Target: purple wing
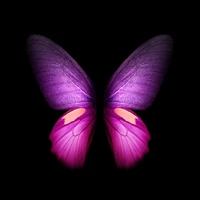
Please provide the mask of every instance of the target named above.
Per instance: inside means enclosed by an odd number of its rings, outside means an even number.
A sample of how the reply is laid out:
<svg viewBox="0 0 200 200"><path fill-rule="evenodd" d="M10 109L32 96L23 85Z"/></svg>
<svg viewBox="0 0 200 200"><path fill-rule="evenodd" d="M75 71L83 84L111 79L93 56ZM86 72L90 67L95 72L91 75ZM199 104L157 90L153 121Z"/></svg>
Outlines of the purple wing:
<svg viewBox="0 0 200 200"><path fill-rule="evenodd" d="M133 52L122 64L110 80L105 93L105 104L104 117L107 128L107 133L117 166L121 168L128 168L133 167L136 163L142 159L145 154L149 152L148 144L150 137L148 130L143 122L131 109L136 110L143 110L149 107L153 102L157 94L163 80L172 52L172 39L166 35L160 35L149 40Z"/></svg>
<svg viewBox="0 0 200 200"><path fill-rule="evenodd" d="M55 109L60 110L64 110L71 109L58 119L49 137L52 143L52 151L68 168L78 168L83 167L86 156L92 137L96 113L94 107L95 95L93 87L88 77L77 63L73 59L73 58L60 47L52 41L43 36L37 35L33 35L28 38L28 51L35 75L44 96L50 106Z"/></svg>
<svg viewBox="0 0 200 200"><path fill-rule="evenodd" d="M49 137L52 143L52 153L54 153L60 161L64 163L67 167L72 168L79 168L83 167L85 161L86 155L90 145L92 139L93 131L95 120L96 113L95 109L90 108L84 109L86 108L79 108L70 110L61 117L56 123Z"/></svg>
<svg viewBox="0 0 200 200"><path fill-rule="evenodd" d="M149 133L145 125L139 117L135 113L130 110L119 108L106 108L104 111L104 117L107 128L107 133L108 137L115 159L116 165L120 168L129 168L135 166L143 157L149 151L148 144L150 137Z"/></svg>
<svg viewBox="0 0 200 200"><path fill-rule="evenodd" d="M171 57L172 51L172 40L170 36L166 35L159 35L149 40L137 49L126 59L115 73L111 79L108 85L107 89L105 93L105 103L106 107L116 107L127 108L137 110L143 110L149 107L153 102L157 94L163 80L168 65Z"/></svg>
<svg viewBox="0 0 200 200"><path fill-rule="evenodd" d="M95 96L94 90L90 80L85 73L73 58L54 42L43 36L37 35L31 35L28 39L27 44L27 48L31 63L37 80L40 86L42 92L49 105L53 108L59 110L64 110L73 108L84 107L84 108L93 107Z"/></svg>

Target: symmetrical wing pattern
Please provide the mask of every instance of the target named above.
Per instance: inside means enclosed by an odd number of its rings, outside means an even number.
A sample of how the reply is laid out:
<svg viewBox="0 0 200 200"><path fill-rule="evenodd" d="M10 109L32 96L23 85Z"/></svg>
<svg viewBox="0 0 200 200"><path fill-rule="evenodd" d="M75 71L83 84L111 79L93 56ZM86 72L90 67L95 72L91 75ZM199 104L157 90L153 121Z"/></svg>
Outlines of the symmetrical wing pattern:
<svg viewBox="0 0 200 200"><path fill-rule="evenodd" d="M44 36L36 35L31 35L27 42L28 52L35 76L43 94L47 102L53 109L60 110L68 110L64 115L60 117L53 128L49 138L52 143L52 151L67 167L74 168L79 168L83 167L88 149L91 142L96 117L95 102L95 92L90 80L75 60L63 49L55 43ZM104 117L107 128L108 139L112 148L117 166L121 168L129 168L134 166L149 151L148 144L150 139L150 135L147 128L141 119L131 110L143 110L151 106L158 92L164 78L166 71L172 52L172 40L170 36L166 35L160 35L149 40L137 49L126 59L115 73L110 80L105 93L105 102Z"/></svg>

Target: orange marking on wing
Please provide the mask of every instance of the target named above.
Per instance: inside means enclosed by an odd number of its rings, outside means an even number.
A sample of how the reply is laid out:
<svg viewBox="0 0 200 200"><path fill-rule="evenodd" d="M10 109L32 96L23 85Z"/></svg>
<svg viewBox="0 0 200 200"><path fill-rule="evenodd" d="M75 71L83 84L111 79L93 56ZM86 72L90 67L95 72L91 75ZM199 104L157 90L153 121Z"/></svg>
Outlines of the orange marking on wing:
<svg viewBox="0 0 200 200"><path fill-rule="evenodd" d="M132 113L124 109L120 108L116 108L115 107L114 112L125 120L135 125L136 125L136 119L138 119L138 117Z"/></svg>
<svg viewBox="0 0 200 200"><path fill-rule="evenodd" d="M61 118L64 119L64 124L67 124L75 120L79 117L85 113L86 109L82 108L77 108L79 109L76 109L68 113Z"/></svg>

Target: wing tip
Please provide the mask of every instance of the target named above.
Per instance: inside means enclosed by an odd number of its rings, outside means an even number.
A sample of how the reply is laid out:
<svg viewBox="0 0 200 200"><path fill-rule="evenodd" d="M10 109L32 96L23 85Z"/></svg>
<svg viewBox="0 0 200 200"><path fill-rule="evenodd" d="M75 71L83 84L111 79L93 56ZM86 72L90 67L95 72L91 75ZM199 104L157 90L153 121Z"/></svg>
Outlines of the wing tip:
<svg viewBox="0 0 200 200"><path fill-rule="evenodd" d="M32 34L28 36L27 39L27 45L28 45L33 42L35 41L44 40L42 41L54 42L45 36L38 34Z"/></svg>
<svg viewBox="0 0 200 200"><path fill-rule="evenodd" d="M163 39L167 40L171 41L170 40L172 41L173 40L171 35L167 34L160 34L155 36L151 39L155 38L153 39L157 39L156 38L160 40L160 39L165 40Z"/></svg>
<svg viewBox="0 0 200 200"><path fill-rule="evenodd" d="M148 40L151 41L155 41L159 42L164 41L167 43L171 50L173 49L173 39L171 35L167 34L162 34L155 36L152 38Z"/></svg>
<svg viewBox="0 0 200 200"><path fill-rule="evenodd" d="M45 40L50 40L44 36L43 36L39 34L32 34L28 36L26 42L26 47L28 51L32 46L35 41L38 41L42 39Z"/></svg>
<svg viewBox="0 0 200 200"><path fill-rule="evenodd" d="M28 36L27 40L31 40L37 38L47 38L45 36L38 34L32 34Z"/></svg>

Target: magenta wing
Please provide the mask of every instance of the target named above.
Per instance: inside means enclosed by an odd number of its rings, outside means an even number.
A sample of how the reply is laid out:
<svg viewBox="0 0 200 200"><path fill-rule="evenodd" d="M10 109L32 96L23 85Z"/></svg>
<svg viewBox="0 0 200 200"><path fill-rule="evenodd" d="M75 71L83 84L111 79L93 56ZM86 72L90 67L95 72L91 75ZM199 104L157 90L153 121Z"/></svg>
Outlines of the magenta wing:
<svg viewBox="0 0 200 200"><path fill-rule="evenodd" d="M166 35L160 35L149 40L133 52L122 64L112 77L107 87L105 94L105 105L104 116L107 129L107 133L117 166L121 168L128 168L133 167L136 163L142 159L145 154L149 152L148 143L150 139L150 135L147 128L143 122L132 110L143 110L151 106L159 90L168 66L172 52L172 40L170 36Z"/></svg>
<svg viewBox="0 0 200 200"><path fill-rule="evenodd" d="M148 143L150 139L150 136L146 126L140 118L135 113L130 110L119 108L106 108L104 111L105 121L107 128L107 133L108 137L115 159L116 164L120 168L128 168L132 167L136 164L142 159L145 154L149 152Z"/></svg>
<svg viewBox="0 0 200 200"><path fill-rule="evenodd" d="M49 137L52 143L52 151L57 157L61 161L69 168L79 168L83 167L88 149L91 142L96 113L94 106L95 106L95 93L91 82L85 73L73 58L59 46L52 41L43 36L37 35L33 35L28 38L28 52L33 69L33 71L40 86L42 92L49 105L54 109L59 110L68 110L56 123Z"/></svg>
<svg viewBox="0 0 200 200"><path fill-rule="evenodd" d="M150 135L145 125L141 119L133 112L131 110L118 108L112 109L114 108L105 108L104 113L104 117L107 128L107 134L114 156L116 164L119 168L129 168L134 166L142 159L145 154L149 152L148 143L150 139Z"/></svg>
<svg viewBox="0 0 200 200"><path fill-rule="evenodd" d="M27 47L28 53L33 69L33 71L40 86L42 92L46 100L51 107L58 110L64 110L74 108L82 107L86 108L94 106L95 94L92 84L90 80L82 69L78 64L68 53L55 43L49 39L43 36L37 35L30 35L27 42Z"/></svg>
<svg viewBox="0 0 200 200"><path fill-rule="evenodd" d="M143 110L149 107L153 102L158 92L164 77L168 65L171 57L172 51L172 40L170 36L166 35L159 35L149 40L142 45L133 52L122 64L112 77L108 85L107 89L105 93L105 107L119 107L131 109L136 110Z"/></svg>
<svg viewBox="0 0 200 200"><path fill-rule="evenodd" d="M70 110L58 119L49 137L52 143L52 153L54 153L60 161L64 163L67 167L72 168L83 168L86 156L88 150L92 139L94 126L96 115L95 109L89 108L79 108Z"/></svg>

